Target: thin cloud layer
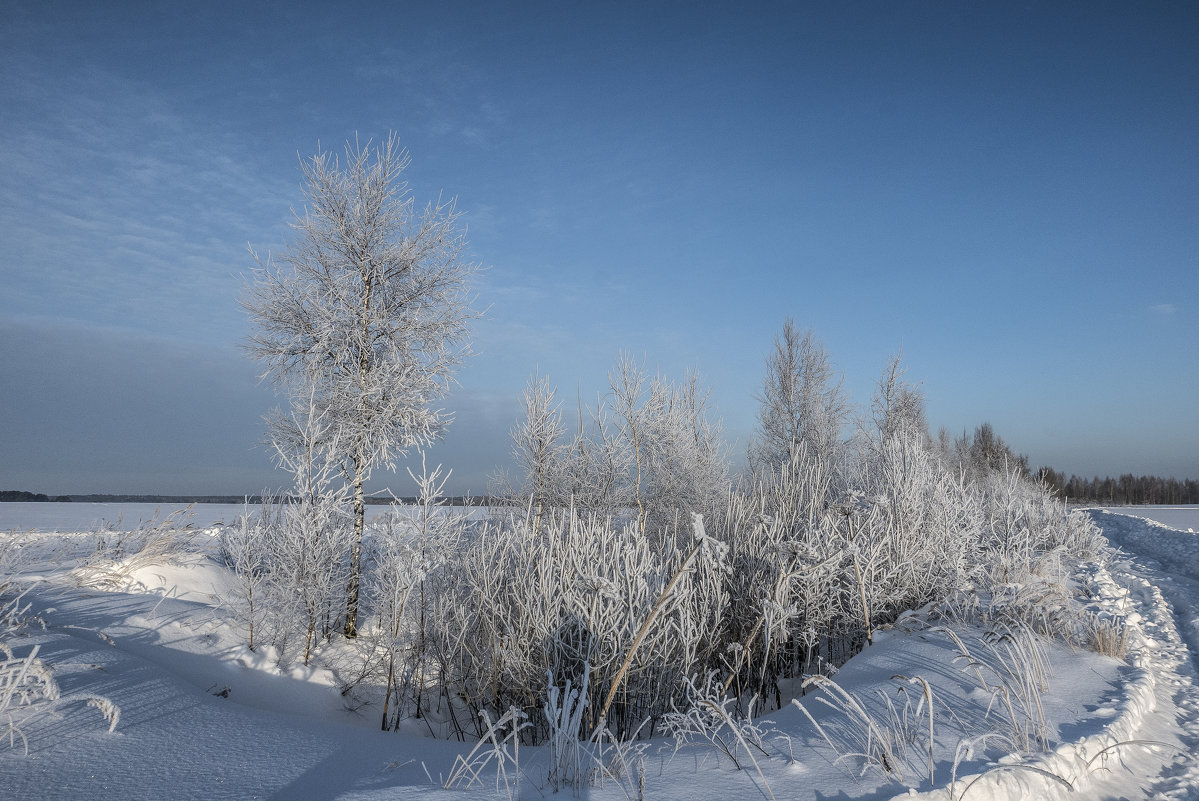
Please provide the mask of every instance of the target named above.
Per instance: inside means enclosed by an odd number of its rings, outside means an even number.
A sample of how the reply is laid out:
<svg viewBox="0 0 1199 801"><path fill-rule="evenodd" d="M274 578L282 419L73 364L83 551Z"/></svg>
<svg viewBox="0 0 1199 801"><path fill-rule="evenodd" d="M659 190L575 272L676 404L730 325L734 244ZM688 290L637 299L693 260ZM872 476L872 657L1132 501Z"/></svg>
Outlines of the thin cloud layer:
<svg viewBox="0 0 1199 801"><path fill-rule="evenodd" d="M331 17L313 6L261 7L215 3L159 9L118 4L11 8L0 31L0 318L26 332L4 343L6 423L20 433L20 453L0 465L18 488L49 491L60 473L80 482L116 481L118 472L78 466L124 452L129 492L170 472L195 492L245 468L234 492L273 475L262 453L249 460L268 398L236 350L247 326L237 303L252 244L264 255L285 245L292 208L302 203L297 162L321 146L338 153L345 139L398 133L414 158L407 176L417 203L456 196L478 259L494 268L480 279L476 352L450 402L461 412L445 448L462 485L478 493L499 461L525 379L536 371L591 403L621 349L674 378L696 366L713 387L713 407L740 441L752 429L764 355L788 315L821 337L856 401L865 403L888 355L902 346L912 377L928 391L930 422L956 433L988 420L1035 463L1077 472L1176 471L1194 463L1196 375L1199 325L1179 298L1198 297L1199 105L1194 103L1199 11L1187 5L1097 9L1086 15L1051 6L910 10L883 4L867 8L647 7L635 19L606 7L569 4L537 9L380 6L367 14ZM207 418L198 398L223 412L228 431L172 452L167 429ZM58 439L29 387L53 386L67 435ZM53 376L57 363L107 389L90 397L79 381ZM1130 431L1157 457L1145 459L1118 434ZM137 404L139 395L158 399L165 414ZM1109 364L1123 372L1114 384L1100 371ZM119 403L121 385L143 388Z"/></svg>

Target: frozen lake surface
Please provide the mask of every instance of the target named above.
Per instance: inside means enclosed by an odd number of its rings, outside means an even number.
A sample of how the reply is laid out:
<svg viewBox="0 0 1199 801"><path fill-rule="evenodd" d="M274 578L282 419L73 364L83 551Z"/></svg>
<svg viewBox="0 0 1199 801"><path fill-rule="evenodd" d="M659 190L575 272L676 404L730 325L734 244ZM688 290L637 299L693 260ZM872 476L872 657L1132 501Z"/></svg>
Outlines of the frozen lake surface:
<svg viewBox="0 0 1199 801"><path fill-rule="evenodd" d="M3 502L0 506L0 531L52 531L69 532L97 530L104 527L127 530L185 508L185 505L165 505L149 503L105 503ZM1186 531L1199 531L1199 505L1144 505L1140 506L1098 506L1090 507L1149 519L1169 527ZM212 504L198 503L193 505L189 516L180 516L180 520L196 528L205 528L222 523L231 523L244 512L243 504ZM366 510L368 520L394 507L384 505L367 505Z"/></svg>
<svg viewBox="0 0 1199 801"><path fill-rule="evenodd" d="M1113 513L1130 515L1151 520L1168 527L1184 531L1199 532L1199 505L1141 505L1139 506L1095 506L1089 508L1103 509Z"/></svg>
<svg viewBox="0 0 1199 801"><path fill-rule="evenodd" d="M91 531L107 528L117 530L132 530L142 524L161 519L174 512L181 511L178 519L181 525L189 525L193 528L206 528L220 524L230 524L245 512L244 504L222 504L200 503L192 505L189 514L184 512L186 505L167 505L148 503L69 503L47 502L2 502L0 506L0 532L17 531L47 531L70 532ZM386 505L367 505L366 512L368 520L394 507Z"/></svg>

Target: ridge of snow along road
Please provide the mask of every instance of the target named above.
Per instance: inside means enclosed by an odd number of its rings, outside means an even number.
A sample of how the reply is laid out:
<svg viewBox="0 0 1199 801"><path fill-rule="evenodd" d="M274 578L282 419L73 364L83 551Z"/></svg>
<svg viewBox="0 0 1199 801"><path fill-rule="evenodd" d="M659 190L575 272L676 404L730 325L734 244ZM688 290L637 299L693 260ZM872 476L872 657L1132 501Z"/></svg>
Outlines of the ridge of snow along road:
<svg viewBox="0 0 1199 801"><path fill-rule="evenodd" d="M1153 790L1153 798L1199 799L1199 537L1193 531L1199 527L1199 507L1190 507L1188 516L1178 519L1179 509L1167 510L1176 513L1169 521L1178 525L1173 528L1159 520L1132 514L1138 512L1159 516L1162 510L1131 507L1115 511L1104 509L1091 510L1092 515L1111 542L1125 551L1125 578L1148 580L1156 603L1165 611L1163 628L1168 636L1160 637L1153 654L1161 663L1167 686L1159 695L1169 695L1171 719L1191 759L1168 770Z"/></svg>
<svg viewBox="0 0 1199 801"><path fill-rule="evenodd" d="M919 797L931 801L957 801L968 793L970 798L1018 801L1029 798L1046 799L1063 798L1090 789L1097 781L1096 771L1107 767L1106 758L1117 759L1122 755L1114 752L1123 743L1136 739L1148 716L1157 706L1156 694L1157 680L1148 651L1151 642L1136 619L1136 613L1129 614L1128 590L1117 585L1106 568L1096 565L1091 568L1092 592L1100 599L1098 605L1109 614L1125 616L1130 648L1127 662L1135 669L1122 683L1119 701L1109 706L1114 710L1111 721L1098 733L1082 737L1072 743L1063 743L1049 753L1026 758L1014 753L979 773L963 776L949 786L922 793L910 791L896 795L894 799Z"/></svg>
<svg viewBox="0 0 1199 801"><path fill-rule="evenodd" d="M1058 746L1053 752L1027 759L1014 755L975 775L963 776L950 786L922 793L911 790L894 796L893 800L919 798L929 801L961 801L964 797L994 801L1067 798L1094 793L1118 792L1123 798L1182 799L1199 798L1199 688L1195 683L1199 649L1199 536L1151 519L1102 509L1089 511L1117 551L1108 565L1088 565L1090 592L1101 612L1123 621L1128 639L1128 662L1134 669L1122 683L1114 717L1102 731ZM1175 622L1180 614L1184 634Z"/></svg>

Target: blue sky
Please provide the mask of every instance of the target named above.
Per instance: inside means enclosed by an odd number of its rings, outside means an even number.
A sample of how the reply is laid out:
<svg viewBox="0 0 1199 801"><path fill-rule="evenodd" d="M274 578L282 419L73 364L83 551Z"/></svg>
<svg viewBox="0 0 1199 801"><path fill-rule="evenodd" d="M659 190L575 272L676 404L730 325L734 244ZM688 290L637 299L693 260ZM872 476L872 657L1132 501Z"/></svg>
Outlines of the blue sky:
<svg viewBox="0 0 1199 801"><path fill-rule="evenodd" d="M1127 472L1199 477L1199 7L1189 2L1132 4L1076 3L586 3L361 3L340 11L327 4L12 3L0 6L0 487L46 492L244 493L285 483L260 447L262 414L276 401L237 346L248 330L236 300L252 263L245 246L278 251L287 240L291 209L300 203L298 156L395 130L413 155L408 179L417 200L457 196L477 259L490 266L476 287L486 314L450 405L458 419L436 456L455 469L455 491L484 491L488 473L505 460L520 389L535 370L551 378L568 401L593 399L621 348L671 376L697 366L738 453L751 433L765 354L787 315L817 333L859 404L896 350L927 394L930 423L957 433L986 420L1035 464L1088 475Z"/></svg>

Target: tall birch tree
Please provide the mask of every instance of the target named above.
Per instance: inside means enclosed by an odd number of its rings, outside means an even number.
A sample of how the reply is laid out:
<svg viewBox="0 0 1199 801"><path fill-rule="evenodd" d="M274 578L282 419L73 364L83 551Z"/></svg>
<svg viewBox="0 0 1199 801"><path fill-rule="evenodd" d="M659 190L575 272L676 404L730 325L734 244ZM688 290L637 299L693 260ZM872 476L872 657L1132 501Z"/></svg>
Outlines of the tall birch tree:
<svg viewBox="0 0 1199 801"><path fill-rule="evenodd" d="M329 436L324 442L352 490L353 533L348 545L350 566L344 631L348 637L357 635L361 548L364 526L364 485L378 465L394 470L398 459L411 447L427 445L441 435L451 418L435 404L447 395L456 369L469 353L469 322L474 316L469 280L479 266L467 258L465 231L453 202L437 201L417 210L402 175L410 160L394 133L376 147L347 141L344 164L326 150L301 161L305 206L291 224L295 237L279 257L263 261L250 249L258 265L242 302L254 329L245 349L265 366L263 374L294 397L312 397L316 412L329 420Z"/></svg>

